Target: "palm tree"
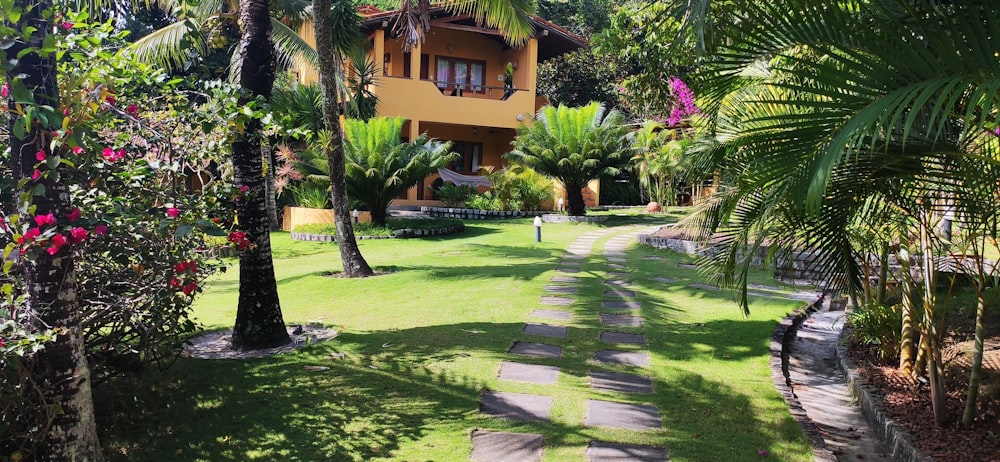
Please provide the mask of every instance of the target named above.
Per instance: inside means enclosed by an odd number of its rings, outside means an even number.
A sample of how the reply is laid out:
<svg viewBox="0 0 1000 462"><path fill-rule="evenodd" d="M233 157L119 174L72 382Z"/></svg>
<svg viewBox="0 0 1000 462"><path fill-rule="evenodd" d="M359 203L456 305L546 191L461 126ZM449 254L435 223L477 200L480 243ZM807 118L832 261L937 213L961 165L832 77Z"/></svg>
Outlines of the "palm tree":
<svg viewBox="0 0 1000 462"><path fill-rule="evenodd" d="M46 409L50 418L44 441L35 455L37 460L56 461L103 461L94 414L91 375L86 356L75 273L76 262L69 244L52 253L35 249L18 258L23 264L24 285L27 289L27 308L36 327L61 329L60 333L37 354L35 367L31 368L32 383L40 384L37 389L39 396L24 396L29 400L40 399L39 407ZM9 65L4 75L5 89L7 84L30 92L26 98L35 104L26 113L34 119L27 125L22 112L10 112L9 142L11 169L20 197L18 208L23 221L31 223L31 215L65 217L71 210L69 186L62 178L68 178L72 172L64 163L40 167L47 172L39 177L32 177L37 163L36 153L46 150L53 159L56 153L50 151L50 141L61 125L58 121L59 93L55 59L39 51L47 47L54 24L42 15L53 6L50 2L40 0L14 6L20 17L12 23L0 25L11 41L1 54ZM20 130L12 127L26 125L28 129Z"/></svg>
<svg viewBox="0 0 1000 462"><path fill-rule="evenodd" d="M157 64L165 68L176 70L183 69L195 61L203 58L215 50L231 50L230 69L230 78L235 81L240 74L239 43L231 43L230 37L240 30L239 23L241 2L234 0L214 0L194 2L179 0L157 0L156 5L177 20L137 40L130 48L138 60ZM291 64L316 63L315 50L290 27L308 18L310 13L305 2L285 0L268 6L273 10L269 17L271 33L279 64L285 67Z"/></svg>
<svg viewBox="0 0 1000 462"><path fill-rule="evenodd" d="M817 270L832 276L834 282L857 293L861 286L856 243L851 242L848 223L873 219L894 207L913 222L923 260L923 320L919 323L936 422L945 423L940 345L943 317L934 304L934 256L945 244L932 232L940 201L952 198L963 213L995 214L971 203L982 198L971 192L985 184L996 184L997 145L985 135L996 127L1000 65L990 51L1000 46L1000 5L894 0L865 3L834 4L797 0L773 2L731 2L744 20L735 28L718 31L716 39L705 43L718 59L702 67L695 75L706 104L699 105L711 115L706 131L716 141L700 145L708 168L720 169L730 188L705 210L703 223L708 232L721 233L726 248L716 259L726 282L742 286L745 292L747 259L765 239L780 246L810 249L817 257Z"/></svg>
<svg viewBox="0 0 1000 462"><path fill-rule="evenodd" d="M547 106L540 109L533 125L519 127L513 144L516 149L506 155L507 159L524 165L544 175L560 180L564 186L568 197L568 213L574 216L583 216L586 212L582 191L589 181L605 176L618 175L629 160L625 138L628 128L624 125L622 115L616 111L605 112L604 105L595 102L585 106L573 108L562 106Z"/></svg>
<svg viewBox="0 0 1000 462"><path fill-rule="evenodd" d="M350 196L364 204L371 213L373 223L378 226L385 226L388 206L401 193L454 160L459 155L449 152L450 144L429 140L425 133L408 143L401 142L403 125L405 121L402 117L389 118L379 117L366 122L349 118L344 122L345 134L346 172L347 188Z"/></svg>
<svg viewBox="0 0 1000 462"><path fill-rule="evenodd" d="M248 122L242 132L237 134L232 144L232 159L235 183L250 192L243 195L237 203L237 215L239 224L252 244L240 253L240 276L238 308L232 339L233 347L239 349L256 349L276 346L290 341L283 319L275 280L265 196L267 190L263 173L263 122L255 118ZM240 0L240 22L243 27L239 53L241 64L238 82L249 92L241 101L244 105L258 97L268 100L271 95L275 72L275 60L270 38L270 19L267 0Z"/></svg>

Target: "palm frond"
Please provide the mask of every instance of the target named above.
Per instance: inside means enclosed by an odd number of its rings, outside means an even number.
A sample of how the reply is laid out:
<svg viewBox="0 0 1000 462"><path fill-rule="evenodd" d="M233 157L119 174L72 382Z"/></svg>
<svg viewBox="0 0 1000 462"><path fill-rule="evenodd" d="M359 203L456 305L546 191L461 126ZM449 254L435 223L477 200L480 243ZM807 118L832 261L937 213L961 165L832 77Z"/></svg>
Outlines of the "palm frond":
<svg viewBox="0 0 1000 462"><path fill-rule="evenodd" d="M190 60L189 52L203 53L206 48L200 22L190 19L185 19L159 29L133 43L129 48L129 53L133 54L137 60L170 69L180 69Z"/></svg>

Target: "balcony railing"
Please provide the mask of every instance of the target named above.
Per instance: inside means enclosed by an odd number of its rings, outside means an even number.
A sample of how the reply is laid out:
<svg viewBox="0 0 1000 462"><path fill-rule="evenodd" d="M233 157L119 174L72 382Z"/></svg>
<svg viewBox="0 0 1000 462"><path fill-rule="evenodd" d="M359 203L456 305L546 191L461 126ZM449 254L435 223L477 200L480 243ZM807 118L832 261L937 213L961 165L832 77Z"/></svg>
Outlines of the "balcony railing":
<svg viewBox="0 0 1000 462"><path fill-rule="evenodd" d="M440 90L442 94L448 96L471 97L505 101L517 92L527 90L495 86L477 85L425 79L421 81L431 82Z"/></svg>

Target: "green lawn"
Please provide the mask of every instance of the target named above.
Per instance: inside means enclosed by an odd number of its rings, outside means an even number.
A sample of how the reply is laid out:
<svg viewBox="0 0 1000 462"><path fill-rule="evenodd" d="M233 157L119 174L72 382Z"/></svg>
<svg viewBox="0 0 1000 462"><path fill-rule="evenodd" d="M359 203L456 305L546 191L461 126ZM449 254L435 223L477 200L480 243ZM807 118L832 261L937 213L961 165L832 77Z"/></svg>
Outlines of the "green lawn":
<svg viewBox="0 0 1000 462"><path fill-rule="evenodd" d="M801 304L782 300L754 299L752 316L745 320L728 292L691 290L682 283L667 285L651 280L658 275L699 283L697 272L676 266L687 257L647 248L633 248L628 256L647 325L634 331L647 335L652 356L653 395L621 396L589 389L587 371L616 369L587 361L596 350L608 347L596 341L600 330L596 308L604 298L603 239L581 269L582 283L568 337L548 342L563 345L563 358L525 361L561 367L562 373L557 385L534 385L497 380L496 375L501 359L526 360L504 353L515 339L533 340L520 332L570 241L606 225L545 224L542 243L535 243L531 221L468 222L465 234L439 239L361 241L363 254L382 276L357 281L324 276L341 268L335 245L290 241L285 233L273 237L282 308L289 324L321 321L342 333L333 341L267 359L216 361L181 359L164 374L150 377L139 386L146 391L133 403L104 389L99 395L103 441L114 460L195 461L289 460L293 461L346 460L468 461L473 428L541 433L545 436L545 461L581 461L588 441L595 439L665 446L674 461L760 460L759 448L771 454L762 460L811 460L809 448L772 384L768 364L768 340L777 319ZM662 410L664 428L655 432L582 427L587 398L654 403ZM485 389L554 396L551 423L523 423L483 417L477 411L479 394ZM196 317L210 329L229 327L234 319L238 272L234 268L214 280L196 304ZM668 260L649 260L642 256L660 256Z"/></svg>

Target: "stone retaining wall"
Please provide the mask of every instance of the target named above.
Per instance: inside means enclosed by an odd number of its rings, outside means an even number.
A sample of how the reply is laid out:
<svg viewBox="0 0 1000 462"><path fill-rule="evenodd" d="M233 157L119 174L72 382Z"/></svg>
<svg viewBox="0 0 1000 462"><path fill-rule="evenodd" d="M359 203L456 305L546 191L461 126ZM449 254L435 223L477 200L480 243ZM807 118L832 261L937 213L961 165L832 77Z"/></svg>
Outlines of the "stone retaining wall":
<svg viewBox="0 0 1000 462"><path fill-rule="evenodd" d="M606 216L575 216L556 214L544 214L541 216L543 222L550 223L564 223L571 222L575 223L590 222L602 222L607 221L608 217Z"/></svg>
<svg viewBox="0 0 1000 462"><path fill-rule="evenodd" d="M498 211L474 209L421 206L419 212L433 217L456 218L467 220L501 219L508 218L521 218L537 216L545 212L539 211Z"/></svg>

